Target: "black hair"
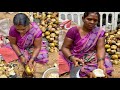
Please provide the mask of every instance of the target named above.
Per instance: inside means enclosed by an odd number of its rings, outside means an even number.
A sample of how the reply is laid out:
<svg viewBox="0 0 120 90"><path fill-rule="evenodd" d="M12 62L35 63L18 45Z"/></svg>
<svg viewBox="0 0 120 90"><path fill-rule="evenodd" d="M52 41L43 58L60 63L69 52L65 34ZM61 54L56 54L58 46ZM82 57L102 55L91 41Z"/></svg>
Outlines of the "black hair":
<svg viewBox="0 0 120 90"><path fill-rule="evenodd" d="M30 20L26 14L23 13L19 13L14 16L13 21L14 25L21 25L26 26L30 24Z"/></svg>
<svg viewBox="0 0 120 90"><path fill-rule="evenodd" d="M100 23L100 16L99 12L85 12L83 16L83 18L86 18L89 14L94 13L96 13L98 17L98 22L97 26L101 26L99 25Z"/></svg>
<svg viewBox="0 0 120 90"><path fill-rule="evenodd" d="M83 16L83 18L85 18L91 13L95 13L99 16L97 17L100 18L100 16L99 12L85 12Z"/></svg>

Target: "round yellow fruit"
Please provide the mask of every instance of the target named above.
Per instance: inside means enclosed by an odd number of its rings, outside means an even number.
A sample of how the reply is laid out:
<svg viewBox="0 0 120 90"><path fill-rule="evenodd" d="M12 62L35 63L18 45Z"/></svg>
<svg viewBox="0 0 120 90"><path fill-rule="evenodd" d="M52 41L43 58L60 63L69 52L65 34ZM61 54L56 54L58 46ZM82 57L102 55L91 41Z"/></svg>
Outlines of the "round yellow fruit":
<svg viewBox="0 0 120 90"><path fill-rule="evenodd" d="M48 18L51 18L51 15L47 15Z"/></svg>
<svg viewBox="0 0 120 90"><path fill-rule="evenodd" d="M55 47L55 44L54 43L50 43L50 47Z"/></svg>
<svg viewBox="0 0 120 90"><path fill-rule="evenodd" d="M31 71L28 65L26 65L25 68L26 73L29 75L31 75L33 72L33 68Z"/></svg>
<svg viewBox="0 0 120 90"><path fill-rule="evenodd" d="M112 50L108 53L111 54L112 54L112 55L116 53L116 50Z"/></svg>
<svg viewBox="0 0 120 90"><path fill-rule="evenodd" d="M55 28L52 28L48 31L53 32L55 31Z"/></svg>
<svg viewBox="0 0 120 90"><path fill-rule="evenodd" d="M116 50L117 48L117 46L116 45L112 45L111 48L111 49Z"/></svg>
<svg viewBox="0 0 120 90"><path fill-rule="evenodd" d="M48 25L48 30L52 29L52 25Z"/></svg>
<svg viewBox="0 0 120 90"><path fill-rule="evenodd" d="M116 55L120 55L120 52L116 52Z"/></svg>
<svg viewBox="0 0 120 90"><path fill-rule="evenodd" d="M55 43L58 43L58 41L56 40L52 41Z"/></svg>
<svg viewBox="0 0 120 90"><path fill-rule="evenodd" d="M114 38L114 35L110 35L110 38Z"/></svg>
<svg viewBox="0 0 120 90"><path fill-rule="evenodd" d="M55 33L52 33L51 32L50 37L54 38L56 35Z"/></svg>
<svg viewBox="0 0 120 90"><path fill-rule="evenodd" d="M106 49L110 48L110 46L111 45L107 44L105 46Z"/></svg>
<svg viewBox="0 0 120 90"><path fill-rule="evenodd" d="M47 38L49 41L50 37L51 36L46 36L46 40Z"/></svg>
<svg viewBox="0 0 120 90"><path fill-rule="evenodd" d="M59 35L59 31L55 31L56 35Z"/></svg>
<svg viewBox="0 0 120 90"><path fill-rule="evenodd" d="M116 41L112 40L108 40L110 46L111 45L116 45Z"/></svg>
<svg viewBox="0 0 120 90"><path fill-rule="evenodd" d="M120 31L119 31L116 33L120 35Z"/></svg>
<svg viewBox="0 0 120 90"><path fill-rule="evenodd" d="M120 59L120 54L118 54L118 58Z"/></svg>
<svg viewBox="0 0 120 90"><path fill-rule="evenodd" d="M50 49L50 52L54 52L54 49Z"/></svg>
<svg viewBox="0 0 120 90"><path fill-rule="evenodd" d="M120 47L120 43L116 43L116 44L118 47L119 49Z"/></svg>
<svg viewBox="0 0 120 90"><path fill-rule="evenodd" d="M118 59L118 55L112 55L111 57L113 60Z"/></svg>
<svg viewBox="0 0 120 90"><path fill-rule="evenodd" d="M58 43L54 43L56 47L57 45L58 47Z"/></svg>
<svg viewBox="0 0 120 90"><path fill-rule="evenodd" d="M43 26L46 28L49 26L46 24Z"/></svg>
<svg viewBox="0 0 120 90"><path fill-rule="evenodd" d="M55 36L55 39L58 40L58 36Z"/></svg>
<svg viewBox="0 0 120 90"><path fill-rule="evenodd" d="M110 33L105 33L105 36L108 36L109 34Z"/></svg>
<svg viewBox="0 0 120 90"><path fill-rule="evenodd" d="M48 14L52 14L54 12L48 12Z"/></svg>
<svg viewBox="0 0 120 90"><path fill-rule="evenodd" d="M117 60L113 60L113 62L112 63L116 65L120 64L119 63L119 61Z"/></svg>
<svg viewBox="0 0 120 90"><path fill-rule="evenodd" d="M108 53L112 51L111 50L110 48L108 49L107 50Z"/></svg>
<svg viewBox="0 0 120 90"><path fill-rule="evenodd" d="M8 77L4 74L0 76L0 78L6 78Z"/></svg>
<svg viewBox="0 0 120 90"><path fill-rule="evenodd" d="M41 25L39 25L39 27L41 30L43 26Z"/></svg>
<svg viewBox="0 0 120 90"><path fill-rule="evenodd" d="M42 25L45 25L45 21L43 19L41 22Z"/></svg>
<svg viewBox="0 0 120 90"><path fill-rule="evenodd" d="M117 43L120 43L120 40L117 40Z"/></svg>
<svg viewBox="0 0 120 90"><path fill-rule="evenodd" d="M45 33L46 36L50 35L50 33L51 32L47 31Z"/></svg>
<svg viewBox="0 0 120 90"><path fill-rule="evenodd" d="M44 35L46 34L42 33L42 37L46 36Z"/></svg>
<svg viewBox="0 0 120 90"><path fill-rule="evenodd" d="M54 41L54 38L49 38L49 41L52 42Z"/></svg>
<svg viewBox="0 0 120 90"><path fill-rule="evenodd" d="M42 32L45 32L47 30L45 29L47 28L43 27L41 28Z"/></svg>

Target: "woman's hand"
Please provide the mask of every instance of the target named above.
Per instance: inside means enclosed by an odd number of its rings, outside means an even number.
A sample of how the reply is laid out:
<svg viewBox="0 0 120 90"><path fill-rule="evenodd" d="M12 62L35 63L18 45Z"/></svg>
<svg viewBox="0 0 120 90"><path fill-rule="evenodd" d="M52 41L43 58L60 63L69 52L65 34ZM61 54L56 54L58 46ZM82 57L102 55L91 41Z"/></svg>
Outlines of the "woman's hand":
<svg viewBox="0 0 120 90"><path fill-rule="evenodd" d="M34 60L30 59L30 62L29 60L28 65L31 71L34 67L33 66L33 64Z"/></svg>
<svg viewBox="0 0 120 90"><path fill-rule="evenodd" d="M80 62L83 66L84 64L83 60L75 57L71 57L71 61L74 63L75 67L79 66L79 64Z"/></svg>
<svg viewBox="0 0 120 90"><path fill-rule="evenodd" d="M106 79L108 76L106 72L106 67L103 65L99 65L98 63L98 68L102 69L104 73Z"/></svg>
<svg viewBox="0 0 120 90"><path fill-rule="evenodd" d="M89 78L96 78L96 77L93 72L91 72L88 74Z"/></svg>

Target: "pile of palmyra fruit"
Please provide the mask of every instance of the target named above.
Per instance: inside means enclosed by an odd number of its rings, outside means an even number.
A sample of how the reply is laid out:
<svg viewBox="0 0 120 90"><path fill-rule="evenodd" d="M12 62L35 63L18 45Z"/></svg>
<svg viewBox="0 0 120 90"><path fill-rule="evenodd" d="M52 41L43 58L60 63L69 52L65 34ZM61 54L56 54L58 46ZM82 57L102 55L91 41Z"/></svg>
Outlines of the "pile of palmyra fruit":
<svg viewBox="0 0 120 90"><path fill-rule="evenodd" d="M41 29L43 34L42 33L43 38L46 38L48 42L48 48L50 52L52 52L56 51L54 52L58 51L58 43L59 29L58 13L59 12L34 12L33 15L34 19L38 24L40 28Z"/></svg>
<svg viewBox="0 0 120 90"><path fill-rule="evenodd" d="M110 55L112 63L116 65L119 64L120 64L120 29L116 30L114 30L106 31L105 35L106 39L105 38L106 45L105 43L106 52Z"/></svg>

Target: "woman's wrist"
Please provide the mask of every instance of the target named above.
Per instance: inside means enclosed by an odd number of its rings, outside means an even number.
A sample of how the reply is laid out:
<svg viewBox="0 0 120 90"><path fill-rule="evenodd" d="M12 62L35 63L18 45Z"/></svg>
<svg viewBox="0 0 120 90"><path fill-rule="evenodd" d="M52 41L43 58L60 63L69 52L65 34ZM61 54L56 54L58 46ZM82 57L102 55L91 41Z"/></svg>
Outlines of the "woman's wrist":
<svg viewBox="0 0 120 90"><path fill-rule="evenodd" d="M104 58L99 58L98 57L97 62L104 61Z"/></svg>
<svg viewBox="0 0 120 90"><path fill-rule="evenodd" d="M98 66L99 68L104 66L104 61L103 60L98 62Z"/></svg>
<svg viewBox="0 0 120 90"><path fill-rule="evenodd" d="M71 62L74 57L74 55L70 55L69 57L68 55L68 58Z"/></svg>
<svg viewBox="0 0 120 90"><path fill-rule="evenodd" d="M33 61L37 58L34 57L31 57L30 60Z"/></svg>
<svg viewBox="0 0 120 90"><path fill-rule="evenodd" d="M18 55L19 58L24 57L24 55L22 53Z"/></svg>
<svg viewBox="0 0 120 90"><path fill-rule="evenodd" d="M31 58L29 62L31 62L33 65L34 59Z"/></svg>

